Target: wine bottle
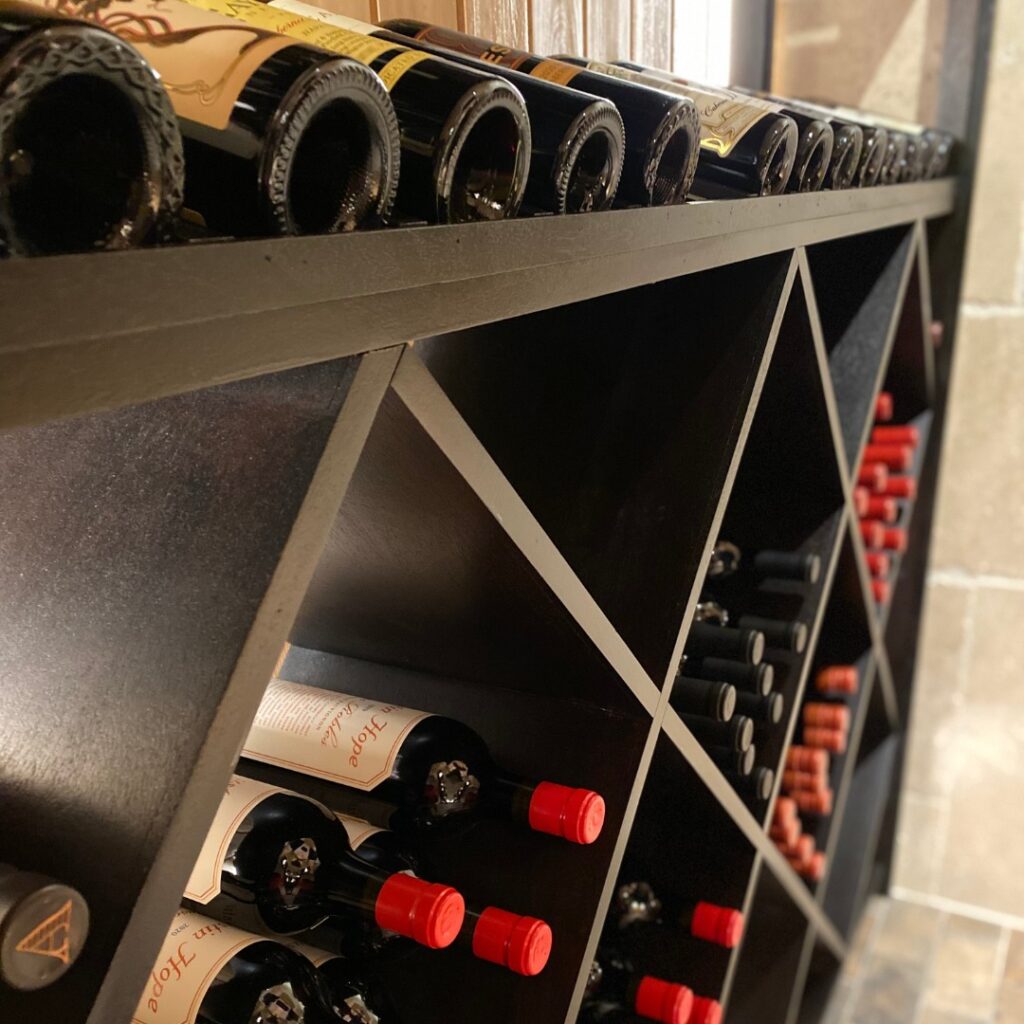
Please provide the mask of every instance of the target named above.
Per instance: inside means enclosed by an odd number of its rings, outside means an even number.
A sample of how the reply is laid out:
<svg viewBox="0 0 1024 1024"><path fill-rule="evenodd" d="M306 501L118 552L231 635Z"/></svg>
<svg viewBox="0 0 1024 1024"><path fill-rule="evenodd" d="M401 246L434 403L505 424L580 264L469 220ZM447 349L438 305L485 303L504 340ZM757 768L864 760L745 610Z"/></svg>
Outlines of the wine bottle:
<svg viewBox="0 0 1024 1024"><path fill-rule="evenodd" d="M701 678L731 683L738 690L764 695L772 691L774 684L774 670L772 664L764 662L754 665L717 657L698 658L687 656L684 667L688 673Z"/></svg>
<svg viewBox="0 0 1024 1024"><path fill-rule="evenodd" d="M619 112L610 101L512 70L492 62L488 64L444 49L413 33L404 33L354 20L296 0L269 0L269 5L365 35L387 40L455 63L464 64L510 82L522 94L527 106L531 128L531 157L521 212L550 212L558 214L597 211L611 207L621 175L625 145L624 130Z"/></svg>
<svg viewBox="0 0 1024 1024"><path fill-rule="evenodd" d="M779 693L772 693L765 696L759 696L751 693L741 692L736 695L736 709L739 713L748 717L758 723L769 725L778 724L782 719L785 707L784 697Z"/></svg>
<svg viewBox="0 0 1024 1024"><path fill-rule="evenodd" d="M869 571L873 577L879 578L888 576L891 570L891 560L889 555L883 552L875 552L869 551L865 553L865 561Z"/></svg>
<svg viewBox="0 0 1024 1024"><path fill-rule="evenodd" d="M680 675L676 679L670 700L671 705L681 714L690 714L703 716L715 721L727 722L732 718L737 701L737 692L731 684L725 682L704 680Z"/></svg>
<svg viewBox="0 0 1024 1024"><path fill-rule="evenodd" d="M589 973L579 1019L582 1024L631 1024L635 1016L667 1024L689 1024L694 998L692 990L685 986L640 973L625 955L611 946L602 945Z"/></svg>
<svg viewBox="0 0 1024 1024"><path fill-rule="evenodd" d="M690 190L697 166L700 126L697 110L691 101L671 95L660 89L647 88L596 74L575 62L548 59L448 28L404 18L382 22L388 30L462 56L479 58L491 65L498 65L605 98L617 107L624 123L626 147L618 196L621 203L650 206L682 203Z"/></svg>
<svg viewBox="0 0 1024 1024"><path fill-rule="evenodd" d="M464 922L464 900L454 889L376 866L353 854L345 828L327 808L305 797L237 775L232 778L184 891L187 903L231 924L244 926L249 930L290 935L313 928L330 918L350 926L368 946L380 941L382 932L404 937L436 950L452 944Z"/></svg>
<svg viewBox="0 0 1024 1024"><path fill-rule="evenodd" d="M157 16L147 0L113 0L105 5L84 0L34 0L110 26L123 39L135 45L159 73L170 96L184 136L186 168L185 203L215 233L241 235L319 233L352 229L387 215L398 179L398 131L393 110L380 80L357 61L333 59L328 53L259 27L251 27L180 0L162 0Z"/></svg>
<svg viewBox="0 0 1024 1024"><path fill-rule="evenodd" d="M893 395L887 391L882 391L877 395L875 406L875 420L879 422L888 422L892 420L894 413L894 402Z"/></svg>
<svg viewBox="0 0 1024 1024"><path fill-rule="evenodd" d="M400 126L402 171L395 204L401 216L445 223L503 219L514 216L520 207L528 178L531 146L529 117L521 94L509 83L494 76L332 24L255 0L188 0L252 26L282 34L360 61L377 72L387 88Z"/></svg>
<svg viewBox="0 0 1024 1024"><path fill-rule="evenodd" d="M754 768L756 757L756 746L752 744L742 752L732 748L710 746L706 748L706 752L713 762L728 776L745 776L750 775Z"/></svg>
<svg viewBox="0 0 1024 1024"><path fill-rule="evenodd" d="M860 514L860 518L864 519L868 518L881 520L886 523L895 523L899 516L899 507L894 497L882 495L880 496L869 496L864 504L863 510Z"/></svg>
<svg viewBox="0 0 1024 1024"><path fill-rule="evenodd" d="M132 1019L162 1024L257 1024L289 1021L298 1024L339 1024L346 1020L369 1024L370 1020L391 1023L387 1017L341 1017L326 1000L315 967L301 953L277 942L208 918L184 908L175 914Z"/></svg>
<svg viewBox="0 0 1024 1024"><path fill-rule="evenodd" d="M869 443L865 446L863 458L865 463L878 463L883 465L889 470L899 472L909 469L913 461L913 449L910 445Z"/></svg>
<svg viewBox="0 0 1024 1024"><path fill-rule="evenodd" d="M774 786L775 775L773 770L759 765L748 776L736 778L732 780L734 787L740 795L757 802L765 802L770 799Z"/></svg>
<svg viewBox="0 0 1024 1024"><path fill-rule="evenodd" d="M851 694L856 693L859 685L859 674L856 666L848 665L834 665L822 667L815 675L815 688L822 693L838 693Z"/></svg>
<svg viewBox="0 0 1024 1024"><path fill-rule="evenodd" d="M387 986L371 974L367 964L312 948L294 944L316 967L318 977L326 991L327 998L337 1014L339 1024L394 1024L397 1020L397 1013L387 995Z"/></svg>
<svg viewBox="0 0 1024 1024"><path fill-rule="evenodd" d="M898 184L904 172L908 140L905 134L899 131L889 130L886 153L879 181L881 185L889 185Z"/></svg>
<svg viewBox="0 0 1024 1024"><path fill-rule="evenodd" d="M4 66L0 83L0 121L4 126L0 148L4 182L0 194L0 256L22 256L131 247L166 234L182 200L183 168L182 141L170 102L154 71L136 50L102 28L13 1L4 4L0 24L0 50Z"/></svg>
<svg viewBox="0 0 1024 1024"><path fill-rule="evenodd" d="M804 622L797 620L782 620L750 615L743 615L739 618L738 625L741 630L757 631L764 636L766 646L800 654L805 650L808 638L808 628Z"/></svg>
<svg viewBox="0 0 1024 1024"><path fill-rule="evenodd" d="M854 181L858 187L874 187L879 183L888 149L888 132L884 129L865 125L861 125L864 137L864 145L857 177Z"/></svg>
<svg viewBox="0 0 1024 1024"><path fill-rule="evenodd" d="M470 952L476 957L525 976L540 974L547 963L552 945L552 929L542 919L488 906L481 910L467 905L463 926L453 946ZM405 873L414 877L421 871L418 859L400 837L391 831L375 827L364 821L340 814L336 816L346 831L350 847L355 856L379 872L390 874ZM359 940L353 946L351 929L334 929L332 949L356 955L369 944Z"/></svg>
<svg viewBox="0 0 1024 1024"><path fill-rule="evenodd" d="M879 493L897 498L912 499L916 496L916 480L912 476L900 475L887 475L884 485L880 489Z"/></svg>
<svg viewBox="0 0 1024 1024"><path fill-rule="evenodd" d="M776 195L786 191L794 171L799 141L799 132L792 118L785 115L777 104L690 82L667 72L623 60L609 64L589 60L588 68L688 97L696 104L701 120L701 156L696 173L697 191L708 198L741 195Z"/></svg>
<svg viewBox="0 0 1024 1024"><path fill-rule="evenodd" d="M887 466L879 462L863 462L858 470L857 479L858 483L875 493L884 493L888 482L889 475Z"/></svg>
<svg viewBox="0 0 1024 1024"><path fill-rule="evenodd" d="M35 872L22 871L8 864L0 863L0 981L17 990L31 991L43 988L57 981L74 965L85 943L89 928L89 908L84 898L75 889Z"/></svg>
<svg viewBox="0 0 1024 1024"><path fill-rule="evenodd" d="M911 424L891 425L876 426L872 429L871 440L872 444L891 445L904 445L913 448L917 447L920 441L920 433L917 427Z"/></svg>
<svg viewBox="0 0 1024 1024"><path fill-rule="evenodd" d="M243 748L246 774L279 784L295 783L295 771L303 774L302 788L332 808L403 834L423 829L454 829L479 816L508 816L534 829L581 844L593 843L600 835L606 808L598 792L546 782L534 782L499 773L483 739L466 725L450 718L276 679L268 687Z"/></svg>
<svg viewBox="0 0 1024 1024"><path fill-rule="evenodd" d="M688 657L718 657L756 665L762 661L765 645L765 636L757 630L732 628L727 625L728 615L722 607L712 602L701 602L697 606L684 649Z"/></svg>
<svg viewBox="0 0 1024 1024"><path fill-rule="evenodd" d="M804 706L802 712L802 722L807 726L844 730L849 730L850 720L849 708L842 704L816 701L809 701Z"/></svg>
<svg viewBox="0 0 1024 1024"><path fill-rule="evenodd" d="M955 142L954 136L950 133L935 129L926 129L922 134L923 143L925 147L925 155L923 176L927 181L947 174Z"/></svg>
<svg viewBox="0 0 1024 1024"><path fill-rule="evenodd" d="M630 944L641 935L655 935L666 927L666 920L670 920L693 938L729 949L735 948L741 940L744 923L742 911L705 901L669 900L667 907L648 881L630 880L617 885L608 923L609 931L617 936L616 943L625 946L628 953Z"/></svg>
<svg viewBox="0 0 1024 1024"><path fill-rule="evenodd" d="M750 561L750 572L757 581L773 579L784 579L815 584L820 577L821 563L820 556L814 553L765 549L757 552ZM732 542L719 540L711 552L707 577L709 584L743 574L746 563L738 546Z"/></svg>
<svg viewBox="0 0 1024 1024"><path fill-rule="evenodd" d="M705 745L727 748L742 752L752 745L754 734L754 723L749 717L735 714L729 722L716 722L707 718L689 715L681 715L682 720L698 741Z"/></svg>

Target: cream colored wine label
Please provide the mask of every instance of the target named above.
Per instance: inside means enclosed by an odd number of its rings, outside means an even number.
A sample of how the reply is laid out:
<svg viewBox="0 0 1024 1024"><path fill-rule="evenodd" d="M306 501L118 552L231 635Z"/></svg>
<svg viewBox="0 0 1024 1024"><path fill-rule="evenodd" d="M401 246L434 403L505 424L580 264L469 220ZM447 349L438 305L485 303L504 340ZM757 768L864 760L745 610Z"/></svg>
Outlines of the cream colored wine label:
<svg viewBox="0 0 1024 1024"><path fill-rule="evenodd" d="M186 910L179 910L164 941L132 1019L132 1024L194 1024L203 999L218 974L239 951L264 939Z"/></svg>
<svg viewBox="0 0 1024 1024"><path fill-rule="evenodd" d="M415 725L429 717L428 713L277 679L273 679L268 687L242 751L243 756L283 767L364 791L371 790L391 773L403 742Z"/></svg>
<svg viewBox="0 0 1024 1024"><path fill-rule="evenodd" d="M332 953L297 941L291 938L281 938L280 941L296 952L306 957L312 964L318 968L328 961L340 958L338 954Z"/></svg>
<svg viewBox="0 0 1024 1024"><path fill-rule="evenodd" d="M32 0L37 4L102 25L136 47L158 72L178 116L219 130L227 127L234 104L255 70L276 52L292 44L291 40L259 26L242 23L179 0Z"/></svg>
<svg viewBox="0 0 1024 1024"><path fill-rule="evenodd" d="M187 898L203 904L209 903L220 893L222 867L230 844L239 827L253 808L268 797L286 790L234 774L231 779L189 878L184 894Z"/></svg>
<svg viewBox="0 0 1024 1024"><path fill-rule="evenodd" d="M778 114L782 109L779 105L753 97L742 96L728 91L702 85L697 86L665 73L640 72L597 61L590 61L587 66L592 70L690 98L697 108L701 123L701 146L722 156L728 155L747 131L768 114Z"/></svg>
<svg viewBox="0 0 1024 1024"><path fill-rule="evenodd" d="M409 68L422 61L431 58L429 54L412 51L393 42L365 34L363 24L321 12L328 17L309 16L304 5L267 4L257 0L187 0L199 7L258 28L281 34L356 60L368 65L386 52L403 51L376 70L389 91Z"/></svg>
<svg viewBox="0 0 1024 1024"><path fill-rule="evenodd" d="M386 830L375 826L364 820L348 816L335 811L335 816L345 828L351 848L354 852L368 839L373 835Z"/></svg>

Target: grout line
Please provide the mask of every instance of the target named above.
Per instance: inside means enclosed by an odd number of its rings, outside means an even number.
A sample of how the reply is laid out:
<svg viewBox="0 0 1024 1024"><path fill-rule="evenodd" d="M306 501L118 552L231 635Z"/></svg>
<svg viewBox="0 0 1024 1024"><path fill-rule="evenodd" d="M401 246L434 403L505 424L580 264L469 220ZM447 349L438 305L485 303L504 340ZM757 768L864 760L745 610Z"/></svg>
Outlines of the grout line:
<svg viewBox="0 0 1024 1024"><path fill-rule="evenodd" d="M1024 917L993 910L977 905L963 902L939 895L919 891L899 886L892 886L889 894L898 899L930 907L934 909L1014 931L1024 931Z"/></svg>
<svg viewBox="0 0 1024 1024"><path fill-rule="evenodd" d="M981 319L1009 318L1024 317L1024 305L1016 305L992 303L973 303L963 302L960 308L961 313L968 318Z"/></svg>
<svg viewBox="0 0 1024 1024"><path fill-rule="evenodd" d="M967 570L956 568L932 569L928 575L928 583L951 588L973 590L980 588L1001 589L1013 591L1024 591L1024 578L1019 578L987 573L972 573Z"/></svg>

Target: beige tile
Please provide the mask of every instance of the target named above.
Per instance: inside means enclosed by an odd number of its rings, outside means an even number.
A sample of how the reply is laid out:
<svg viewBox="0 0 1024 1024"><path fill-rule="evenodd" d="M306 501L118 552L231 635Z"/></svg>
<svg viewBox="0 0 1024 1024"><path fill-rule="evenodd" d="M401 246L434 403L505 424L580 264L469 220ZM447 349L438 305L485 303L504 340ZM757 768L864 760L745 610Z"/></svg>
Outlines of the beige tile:
<svg viewBox="0 0 1024 1024"><path fill-rule="evenodd" d="M946 447L944 451L932 566L1024 578L1024 493L1024 404L1018 399L1024 388L1024 317L983 317L963 316Z"/></svg>
<svg viewBox="0 0 1024 1024"><path fill-rule="evenodd" d="M990 1016L979 1017L966 1015L941 1009L926 1004L919 1012L913 1024L988 1024L991 1020Z"/></svg>
<svg viewBox="0 0 1024 1024"><path fill-rule="evenodd" d="M942 854L936 891L942 896L992 910L1024 917L1024 848L1021 844L1024 823L1024 709L969 702L956 715L954 728L950 731L943 771L951 776L947 838Z"/></svg>
<svg viewBox="0 0 1024 1024"><path fill-rule="evenodd" d="M965 643L965 628L970 592L964 588L931 584L928 589L920 643L921 656L916 676L903 786L918 794L939 797L948 793L948 778L943 769L945 747L959 701L958 690L962 649Z"/></svg>
<svg viewBox="0 0 1024 1024"><path fill-rule="evenodd" d="M1005 303L1017 301L1015 276L1021 252L1021 215L1024 210L1024 177L1020 169L1024 159L1024 133L1006 129L1019 118L1020 97L1024 94L1024 53L1020 44L1024 36L1024 5L1017 0L996 4L996 22L979 153L979 161L968 246L964 296L967 301Z"/></svg>
<svg viewBox="0 0 1024 1024"><path fill-rule="evenodd" d="M926 797L910 792L902 792L894 859L893 881L895 887L933 895L937 890L945 821L942 802L933 797Z"/></svg>
<svg viewBox="0 0 1024 1024"><path fill-rule="evenodd" d="M998 1007L995 1020L997 1024L1024 1024L1024 933L1015 932L1011 935L1008 948L1006 966L1000 989Z"/></svg>
<svg viewBox="0 0 1024 1024"><path fill-rule="evenodd" d="M1014 931L1010 935L1004 972L1003 983L1014 985L1024 986L1024 932Z"/></svg>
<svg viewBox="0 0 1024 1024"><path fill-rule="evenodd" d="M976 702L1024 709L1024 687L1018 683L1024 659L1024 590L1018 591L1002 588L979 588L976 595L974 614L974 639L964 695L970 703Z"/></svg>
<svg viewBox="0 0 1024 1024"><path fill-rule="evenodd" d="M925 979L924 971L921 967L873 956L867 964L863 981L857 992L853 1007L848 1019L851 1024L907 1024L912 1020Z"/></svg>
<svg viewBox="0 0 1024 1024"><path fill-rule="evenodd" d="M870 956L875 938L888 910L889 900L880 896L873 896L867 903L856 928L843 968L844 976L857 976Z"/></svg>
<svg viewBox="0 0 1024 1024"><path fill-rule="evenodd" d="M994 1009L999 984L998 961L1001 930L996 926L950 914L938 945L931 971L927 1005L936 1009L959 1013L969 1017L990 1017Z"/></svg>
<svg viewBox="0 0 1024 1024"><path fill-rule="evenodd" d="M940 925L942 915L934 909L918 904L894 899L890 901L884 921L877 933L873 945L873 952L877 955L896 961L924 966L929 962L941 932Z"/></svg>

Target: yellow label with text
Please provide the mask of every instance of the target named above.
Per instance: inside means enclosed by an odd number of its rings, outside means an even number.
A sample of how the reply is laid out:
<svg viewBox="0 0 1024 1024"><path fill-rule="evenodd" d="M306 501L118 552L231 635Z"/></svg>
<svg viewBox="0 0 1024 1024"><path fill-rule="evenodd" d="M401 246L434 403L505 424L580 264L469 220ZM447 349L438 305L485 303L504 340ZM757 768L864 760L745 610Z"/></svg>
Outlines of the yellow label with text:
<svg viewBox="0 0 1024 1024"><path fill-rule="evenodd" d="M545 60L529 71L530 76L566 86L584 69L561 61Z"/></svg>

